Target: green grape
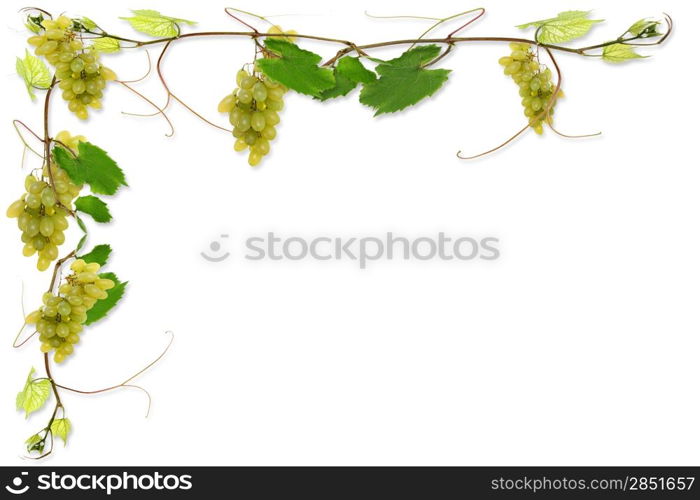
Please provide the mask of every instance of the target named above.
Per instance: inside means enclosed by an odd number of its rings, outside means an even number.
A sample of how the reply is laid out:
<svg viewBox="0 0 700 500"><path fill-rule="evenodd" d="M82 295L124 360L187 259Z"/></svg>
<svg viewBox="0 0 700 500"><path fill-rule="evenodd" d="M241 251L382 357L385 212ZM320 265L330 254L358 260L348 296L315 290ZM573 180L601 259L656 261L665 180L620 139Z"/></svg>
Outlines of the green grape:
<svg viewBox="0 0 700 500"><path fill-rule="evenodd" d="M54 226L52 218L48 217L42 217L40 221L40 232L44 237L49 237L53 234L54 230Z"/></svg>
<svg viewBox="0 0 700 500"><path fill-rule="evenodd" d="M238 99L241 103L246 104L251 103L253 100L253 95L251 91L243 88L240 88L237 94Z"/></svg>
<svg viewBox="0 0 700 500"><path fill-rule="evenodd" d="M267 88L263 82L258 81L253 88L253 96L256 101L262 101L262 102L266 101L268 94Z"/></svg>
<svg viewBox="0 0 700 500"><path fill-rule="evenodd" d="M62 315L63 316L69 316L71 313L72 309L70 304L66 301L62 301L58 306L57 309L58 313Z"/></svg>
<svg viewBox="0 0 700 500"><path fill-rule="evenodd" d="M261 136L269 141L275 139L276 135L276 129L272 126L267 126L262 130L261 135Z"/></svg>
<svg viewBox="0 0 700 500"><path fill-rule="evenodd" d="M55 230L53 234L49 237L49 241L53 244L57 246L57 247L65 243L65 235L66 234L61 231L57 230Z"/></svg>
<svg viewBox="0 0 700 500"><path fill-rule="evenodd" d="M246 144L250 146L254 145L257 140L259 136L258 135L255 131L251 130L250 130L244 135L244 140Z"/></svg>
<svg viewBox="0 0 700 500"><path fill-rule="evenodd" d="M515 61L506 66L504 70L505 74L510 75L515 75L519 72L523 65L519 62Z"/></svg>
<svg viewBox="0 0 700 500"><path fill-rule="evenodd" d="M62 323L61 323L56 326L56 335L62 338L63 338L67 337L70 333L70 331L67 325Z"/></svg>
<svg viewBox="0 0 700 500"><path fill-rule="evenodd" d="M276 87L268 90L268 95L267 95L270 100L278 101L282 101L285 91L285 89L281 87Z"/></svg>
<svg viewBox="0 0 700 500"><path fill-rule="evenodd" d="M84 69L85 65L84 61L81 58L77 57L75 58L74 58L70 64L70 68L72 72L77 73L79 73Z"/></svg>
<svg viewBox="0 0 700 500"><path fill-rule="evenodd" d="M268 154L270 150L270 146L269 141L263 138L259 138L256 142L254 146L254 150L264 156L264 155Z"/></svg>
<svg viewBox="0 0 700 500"><path fill-rule="evenodd" d="M39 234L40 228L40 222L37 218L33 217L27 226L27 228L26 232L31 236L35 236Z"/></svg>
<svg viewBox="0 0 700 500"><path fill-rule="evenodd" d="M41 205L41 197L35 194L31 193L27 195L25 199L27 207L34 210L38 209Z"/></svg>
<svg viewBox="0 0 700 500"><path fill-rule="evenodd" d="M255 166L259 164L262 159L262 155L259 153L255 151L251 151L249 154L248 162L250 166Z"/></svg>
<svg viewBox="0 0 700 500"><path fill-rule="evenodd" d="M273 111L280 111L283 109L284 105L283 101L279 100L281 101L268 100L267 103L267 109Z"/></svg>
<svg viewBox="0 0 700 500"><path fill-rule="evenodd" d="M252 113L251 120L251 126L255 131L259 132L264 129L266 124L263 112L257 111Z"/></svg>
<svg viewBox="0 0 700 500"><path fill-rule="evenodd" d="M258 80L252 75L246 75L246 76L242 78L240 85L241 89L248 90L252 89L252 88ZM239 97L240 99L240 95L239 93Z"/></svg>

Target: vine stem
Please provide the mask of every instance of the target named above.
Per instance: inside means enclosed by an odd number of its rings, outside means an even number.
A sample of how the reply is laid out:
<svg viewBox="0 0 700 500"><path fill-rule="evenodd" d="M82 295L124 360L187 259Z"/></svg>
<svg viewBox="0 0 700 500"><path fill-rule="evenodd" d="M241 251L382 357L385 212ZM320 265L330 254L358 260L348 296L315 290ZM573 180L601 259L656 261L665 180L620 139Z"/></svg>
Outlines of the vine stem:
<svg viewBox="0 0 700 500"><path fill-rule="evenodd" d="M146 413L146 417L149 414L151 405L151 397L149 391L140 386L129 383L148 370L163 358L170 348L174 340L174 335L171 331L167 331L171 336L170 340L167 345L160 354L143 368L120 383L104 388L96 390L82 390L73 388L59 384L54 384L59 388L69 391L85 395L92 395L110 391L120 388L135 388L144 392L148 399L148 409Z"/></svg>
<svg viewBox="0 0 700 500"><path fill-rule="evenodd" d="M639 39L638 35L626 39L620 38L611 41L580 48L575 48L552 44L543 44L531 39L519 37L491 37L487 36L475 37L455 37L451 36L439 38L418 38L384 41L362 45L346 40L314 35L294 34L295 38L329 42L348 46L341 51L344 55L357 49L364 50L400 45L410 45L420 43L453 44L475 42L511 42L533 44L559 51L582 55L588 51L603 48L617 43L628 42ZM106 37L134 44L133 48L164 43L169 43L183 39L200 37L237 36L254 38L287 37L285 33L262 33L255 31L206 31L181 34L177 36L144 41L135 40L106 33L87 32L100 37ZM660 40L650 45L655 45L664 40Z"/></svg>
<svg viewBox="0 0 700 500"><path fill-rule="evenodd" d="M66 261L76 256L76 250L72 250L69 254L62 258L57 261L55 265L54 270L48 291L48 292L52 292L54 289L60 268Z"/></svg>

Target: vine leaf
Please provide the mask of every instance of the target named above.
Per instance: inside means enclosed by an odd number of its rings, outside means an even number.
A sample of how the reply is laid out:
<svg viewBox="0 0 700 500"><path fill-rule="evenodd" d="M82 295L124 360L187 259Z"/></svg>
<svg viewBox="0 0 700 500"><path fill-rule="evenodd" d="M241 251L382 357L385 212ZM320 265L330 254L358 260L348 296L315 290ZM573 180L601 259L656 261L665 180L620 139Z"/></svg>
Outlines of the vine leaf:
<svg viewBox="0 0 700 500"><path fill-rule="evenodd" d="M316 97L320 97L322 91L332 88L335 84L335 79L331 70L317 66L322 58L315 53L302 49L293 43L275 38L269 38L265 40L265 47L279 57L273 58L258 59L258 64L262 71L270 78L300 93Z"/></svg>
<svg viewBox="0 0 700 500"><path fill-rule="evenodd" d="M98 28L98 25L91 19L87 17L83 16L78 21L85 29L89 30L93 30Z"/></svg>
<svg viewBox="0 0 700 500"><path fill-rule="evenodd" d="M28 16L25 26L29 31L36 34L40 33L42 27L40 24L41 19L36 17Z"/></svg>
<svg viewBox="0 0 700 500"><path fill-rule="evenodd" d="M83 234L77 246L75 251L78 252L83 248L86 242L88 237L88 233L87 228L83 220L76 214L75 218L78 226L82 230Z"/></svg>
<svg viewBox="0 0 700 500"><path fill-rule="evenodd" d="M606 62L615 63L619 63L634 59L649 57L641 55L635 51L633 47L619 43L614 44L604 47L602 57Z"/></svg>
<svg viewBox="0 0 700 500"><path fill-rule="evenodd" d="M39 453L43 453L45 444L45 440L38 433L29 437L25 442L28 453L31 453L35 451Z"/></svg>
<svg viewBox="0 0 700 500"><path fill-rule="evenodd" d="M93 193L99 194L112 195L116 193L120 186L127 186L124 174L115 161L102 149L88 142L80 142L78 146L78 154L75 158L63 148L59 146L54 147L53 152L54 158L58 165L65 170L73 182L77 184L88 183Z"/></svg>
<svg viewBox="0 0 700 500"><path fill-rule="evenodd" d="M347 56L340 59L334 69L335 86L322 92L319 99L323 101L330 99L347 95L351 91L360 83L366 84L375 81L377 77L375 73L365 68L359 58Z"/></svg>
<svg viewBox="0 0 700 500"><path fill-rule="evenodd" d="M105 265L112 251L111 246L107 244L102 244L96 246L88 253L78 257L78 258L83 260L87 263L95 262L103 266Z"/></svg>
<svg viewBox="0 0 700 500"><path fill-rule="evenodd" d="M79 211L88 214L98 223L105 223L110 222L112 218L107 205L104 201L97 197L92 195L88 195L80 197L75 200L75 208Z"/></svg>
<svg viewBox="0 0 700 500"><path fill-rule="evenodd" d="M91 309L87 311L87 319L85 323L87 326L104 318L114 308L124 295L128 282L120 282L117 276L113 273L101 273L99 278L109 279L115 282L116 286L110 290L107 291L108 297L97 301Z"/></svg>
<svg viewBox="0 0 700 500"><path fill-rule="evenodd" d="M55 419L51 424L50 429L53 435L58 437L62 439L64 443L64 447L67 443L67 438L72 428L72 424L68 418L63 418L59 419Z"/></svg>
<svg viewBox="0 0 700 500"><path fill-rule="evenodd" d="M661 22L655 20L645 19L641 19L628 28L627 32L632 34L641 38L646 38L657 37L663 35L657 29Z"/></svg>
<svg viewBox="0 0 700 500"><path fill-rule="evenodd" d="M378 80L364 84L360 96L360 102L377 110L375 116L385 113L395 112L417 103L424 98L432 95L447 81L450 70L442 69L429 70L423 68L423 65L437 57L441 49L435 45L429 45L413 48L403 53L400 57L381 63L375 69L380 76Z"/></svg>
<svg viewBox="0 0 700 500"><path fill-rule="evenodd" d="M184 19L166 16L155 10L147 9L132 10L134 16L130 17L121 17L120 19L126 20L135 30L155 37L177 37L180 33L180 24L196 25L196 22Z"/></svg>
<svg viewBox="0 0 700 500"><path fill-rule="evenodd" d="M594 25L603 21L602 19L598 20L589 19L590 11L567 11L558 13L557 17L543 20L530 22L516 26L518 29L526 29L532 27L537 28L537 41L541 43L550 44L555 44L564 43L581 37L588 33Z"/></svg>
<svg viewBox="0 0 700 500"><path fill-rule="evenodd" d="M25 58L16 57L16 70L18 75L24 80L28 94L32 100L36 99L36 95L33 89L40 89L45 90L49 88L51 84L51 76L48 68L44 62L25 50Z"/></svg>
<svg viewBox="0 0 700 500"><path fill-rule="evenodd" d="M111 37L102 37L94 40L92 47L97 51L103 53L113 53L121 51L121 46L119 40Z"/></svg>
<svg viewBox="0 0 700 500"><path fill-rule="evenodd" d="M22 390L17 394L16 401L17 410L24 410L27 418L32 413L40 409L45 404L49 397L51 389L51 384L48 379L36 380L32 379L36 369L32 367Z"/></svg>

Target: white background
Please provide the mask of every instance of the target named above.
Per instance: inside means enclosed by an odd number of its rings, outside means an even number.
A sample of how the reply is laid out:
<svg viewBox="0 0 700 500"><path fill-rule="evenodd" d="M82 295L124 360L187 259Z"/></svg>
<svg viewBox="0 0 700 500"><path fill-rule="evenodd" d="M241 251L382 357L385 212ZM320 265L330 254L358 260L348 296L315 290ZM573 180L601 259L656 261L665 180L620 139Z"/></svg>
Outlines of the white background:
<svg viewBox="0 0 700 500"><path fill-rule="evenodd" d="M440 65L454 70L447 85L435 97L401 114L376 118L353 97L324 104L290 93L271 156L256 170L232 149L232 138L175 106L168 111L177 131L170 139L163 118L135 118L121 112L150 113L149 106L116 84L106 93L105 110L80 123L57 98L51 116L51 132L68 129L107 149L126 171L130 186L110 202L115 223L91 229L91 245L109 241L115 249L109 268L130 281L128 296L109 319L86 333L76 355L54 372L61 384L93 390L120 382L154 358L167 343L166 330L176 333L172 349L158 365L137 380L154 395L151 416L145 420L146 398L141 392L126 389L91 397L65 393L64 402L75 429L65 450L60 444L49 464L287 464L416 464L697 465L700 442L698 383L700 248L697 143L698 106L694 23L700 13L696 3L677 0L591 2L571 1L487 2L488 14L469 34L519 36L515 25L570 9L598 8L595 16L607 18L581 44L610 40L639 18L669 12L677 22L677 33L652 58L618 66L566 54L560 55L566 97L557 109L556 125L572 135L603 130L602 138L574 140L528 134L506 149L476 162L460 161L454 152L475 153L493 146L522 126L518 91L496 63L508 46L484 43L461 46ZM404 235L491 235L499 237L502 258L495 262L379 262L362 271L353 262L249 262L242 259L241 239L271 231L289 235L377 236L390 231ZM35 308L50 276L36 272L33 259L24 259L14 221L0 223L2 349L0 355L0 463L33 465L22 460L22 441L43 426L49 414L35 414L27 421L12 405L31 365L43 372L36 342L14 351L9 345L21 323L20 294L24 282L26 309ZM362 13L445 15L474 6L460 2L376 1L343 5L317 1L243 3L237 6L265 14L288 14L274 20L299 32L353 39L360 43L414 37L426 27L425 22L372 20ZM250 41L212 37L173 44L163 70L174 91L207 117L226 125L215 105L232 88L236 69L253 57ZM2 2L2 98L3 163L0 199L7 206L22 193L21 148L10 122L16 117L41 130L41 102L31 103L13 69L15 55L23 54L25 35L17 10L26 3L15 0ZM110 31L140 37L118 18L132 8L157 8L167 14L197 20L199 30L239 30L220 2L101 2L68 0L37 5L93 18ZM104 57L123 79L140 78L147 66L143 50ZM215 266L198 255L221 233L230 233L232 258ZM154 76L137 88L161 104L163 91ZM304 44L330 58L336 46ZM391 57L397 51L377 51L377 57Z"/></svg>

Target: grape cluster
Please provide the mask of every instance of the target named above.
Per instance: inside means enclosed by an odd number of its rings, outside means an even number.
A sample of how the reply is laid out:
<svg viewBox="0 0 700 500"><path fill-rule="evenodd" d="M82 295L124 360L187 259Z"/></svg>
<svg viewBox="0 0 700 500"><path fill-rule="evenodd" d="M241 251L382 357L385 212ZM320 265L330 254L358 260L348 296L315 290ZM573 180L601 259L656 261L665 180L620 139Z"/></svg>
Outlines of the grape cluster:
<svg viewBox="0 0 700 500"><path fill-rule="evenodd" d="M72 208L73 200L79 195L81 187L74 184L65 171L52 162L50 167L44 167L40 178L33 175L26 176L25 187L26 193L18 200L11 204L7 211L7 216L11 218L17 218L18 227L22 232L21 240L24 244L23 255L30 257L38 253L37 269L44 272L58 256L58 247L65 242L65 231L69 225L67 218ZM65 131L56 136L65 139L67 147L74 146L82 137L71 137Z"/></svg>
<svg viewBox="0 0 700 500"><path fill-rule="evenodd" d="M46 19L41 22L43 33L29 38L28 43L35 47L35 54L45 57L47 61L55 67L58 86L62 91L62 96L68 103L68 109L81 119L88 119L88 107L100 110L103 91L107 81L116 79L115 72L101 65L98 54L93 48L85 45L80 37L80 33L73 30L73 21L64 15L55 20Z"/></svg>
<svg viewBox="0 0 700 500"><path fill-rule="evenodd" d="M249 149L248 162L251 166L256 166L270 150L270 143L276 136L276 126L280 120L278 113L284 106L283 97L287 90L283 85L273 81L257 72L250 73L243 68L236 75L237 87L232 94L227 95L219 104L218 108L219 112L228 113L230 122L233 127L233 135L236 139L233 150L242 151Z"/></svg>
<svg viewBox="0 0 700 500"><path fill-rule="evenodd" d="M72 273L66 277L65 282L59 288L59 294L48 292L44 294L42 307L28 315L24 322L35 325L41 342L41 351L47 353L54 349L54 361L60 363L64 361L66 357L73 353L74 345L79 342L87 317L87 312L100 300L107 298L107 290L114 288L115 284L112 280L103 278L98 275L101 266L97 263L87 263L81 258L72 263L71 267Z"/></svg>
<svg viewBox="0 0 700 500"><path fill-rule="evenodd" d="M499 62L504 68L504 73L510 76L519 87L525 116L529 119L529 124L538 134L542 134L544 123L551 124L556 98L564 96L560 90L548 111L544 112L553 96L555 86L552 81L552 71L539 63L538 59L530 44L520 43L510 43L511 52L510 56L500 57Z"/></svg>

